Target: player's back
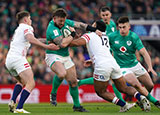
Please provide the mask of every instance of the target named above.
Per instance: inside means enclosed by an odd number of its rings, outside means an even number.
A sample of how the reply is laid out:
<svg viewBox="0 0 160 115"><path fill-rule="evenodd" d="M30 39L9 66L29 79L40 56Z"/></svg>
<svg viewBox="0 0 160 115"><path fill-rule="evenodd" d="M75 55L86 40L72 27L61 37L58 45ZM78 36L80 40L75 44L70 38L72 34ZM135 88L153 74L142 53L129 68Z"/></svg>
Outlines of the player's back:
<svg viewBox="0 0 160 115"><path fill-rule="evenodd" d="M99 36L94 32L90 33L88 33L83 35L83 39L84 37L87 41L87 46L86 44L91 60L92 58L93 63L98 64L105 63L103 62L108 62L112 60L114 60L113 56L111 55L110 50L109 40L105 33L103 33L103 35L101 37Z"/></svg>
<svg viewBox="0 0 160 115"><path fill-rule="evenodd" d="M19 24L19 25L15 31L11 42L10 45L10 50L9 48L8 56L15 56L13 57L20 56L26 56L28 48L30 47L30 43L29 42L25 37L25 35L29 33L32 34L33 34L33 28L30 26L26 24Z"/></svg>

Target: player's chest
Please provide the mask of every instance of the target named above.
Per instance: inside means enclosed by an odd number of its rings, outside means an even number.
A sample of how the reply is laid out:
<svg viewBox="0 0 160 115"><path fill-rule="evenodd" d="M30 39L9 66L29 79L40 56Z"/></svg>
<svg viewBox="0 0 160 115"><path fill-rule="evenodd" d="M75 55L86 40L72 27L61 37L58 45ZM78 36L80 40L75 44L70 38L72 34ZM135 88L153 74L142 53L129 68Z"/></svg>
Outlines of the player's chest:
<svg viewBox="0 0 160 115"><path fill-rule="evenodd" d="M124 39L123 38L119 39L115 39L112 47L116 50L124 53L127 52L132 51L134 49L134 45L132 40L128 39Z"/></svg>

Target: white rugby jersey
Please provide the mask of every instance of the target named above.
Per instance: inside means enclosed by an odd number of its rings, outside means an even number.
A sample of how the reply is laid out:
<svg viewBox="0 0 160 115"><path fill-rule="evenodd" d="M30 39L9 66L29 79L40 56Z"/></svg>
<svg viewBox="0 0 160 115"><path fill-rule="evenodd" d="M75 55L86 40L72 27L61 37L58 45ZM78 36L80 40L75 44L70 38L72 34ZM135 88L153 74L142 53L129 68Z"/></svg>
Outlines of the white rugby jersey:
<svg viewBox="0 0 160 115"><path fill-rule="evenodd" d="M25 37L25 35L29 34L33 34L33 30L32 26L27 25L27 24L22 23L20 24L19 25L15 31L11 42L10 44L10 48L8 53L7 56L11 57L15 56L13 57L17 56L15 57L20 56L26 56L27 54L27 52L31 44L29 42Z"/></svg>
<svg viewBox="0 0 160 115"><path fill-rule="evenodd" d="M110 49L109 40L105 33L103 33L101 37L99 36L94 32L90 33L89 33L82 35L84 36L80 37L85 39L87 44L86 44L89 55L93 63L95 63L97 66L103 64L104 62L108 62L113 60L115 61L112 55L111 54Z"/></svg>

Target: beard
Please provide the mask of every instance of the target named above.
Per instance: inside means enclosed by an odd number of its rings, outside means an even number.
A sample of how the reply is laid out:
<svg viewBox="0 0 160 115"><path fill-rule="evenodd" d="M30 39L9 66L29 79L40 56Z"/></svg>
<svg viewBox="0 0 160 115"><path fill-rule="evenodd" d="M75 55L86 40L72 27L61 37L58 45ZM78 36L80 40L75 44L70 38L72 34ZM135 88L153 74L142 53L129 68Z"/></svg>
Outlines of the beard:
<svg viewBox="0 0 160 115"><path fill-rule="evenodd" d="M55 26L59 28L60 30L64 25L60 27L60 26L55 23Z"/></svg>

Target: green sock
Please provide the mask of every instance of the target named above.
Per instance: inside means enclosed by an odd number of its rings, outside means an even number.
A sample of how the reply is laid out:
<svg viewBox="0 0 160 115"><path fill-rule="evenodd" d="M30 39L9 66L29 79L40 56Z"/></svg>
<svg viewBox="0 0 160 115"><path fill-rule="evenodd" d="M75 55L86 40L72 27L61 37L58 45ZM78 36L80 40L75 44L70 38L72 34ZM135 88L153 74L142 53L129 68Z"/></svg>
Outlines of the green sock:
<svg viewBox="0 0 160 115"><path fill-rule="evenodd" d="M156 102L158 101L153 97L153 95L152 97L150 93L148 93L147 98L148 100L154 104Z"/></svg>
<svg viewBox="0 0 160 115"><path fill-rule="evenodd" d="M87 84L92 84L90 85L94 84L94 80L93 77L89 77L91 78L88 78L81 80L78 82L78 86L84 85Z"/></svg>
<svg viewBox="0 0 160 115"><path fill-rule="evenodd" d="M69 86L69 90L72 97L74 106L76 107L80 107L79 97L78 86L74 87Z"/></svg>
<svg viewBox="0 0 160 115"><path fill-rule="evenodd" d="M62 80L56 75L55 75L52 82L52 89L51 93L54 94L56 94L58 89L58 88L62 82L64 80Z"/></svg>
<svg viewBox="0 0 160 115"><path fill-rule="evenodd" d="M117 97L118 98L122 100L124 102L125 102L124 99L123 99L121 94L116 87L115 84L112 84L113 89L115 94Z"/></svg>

